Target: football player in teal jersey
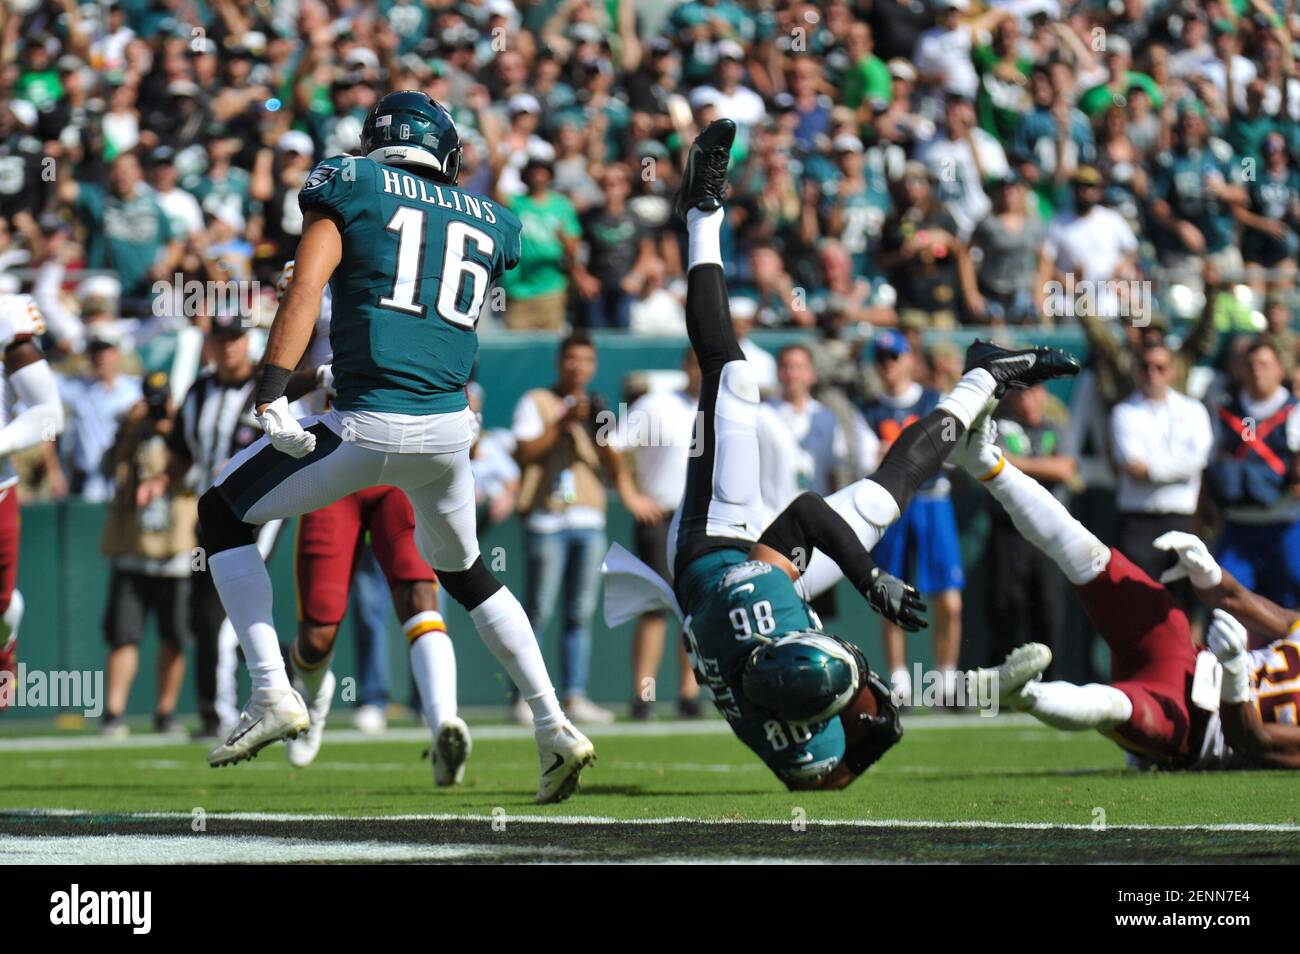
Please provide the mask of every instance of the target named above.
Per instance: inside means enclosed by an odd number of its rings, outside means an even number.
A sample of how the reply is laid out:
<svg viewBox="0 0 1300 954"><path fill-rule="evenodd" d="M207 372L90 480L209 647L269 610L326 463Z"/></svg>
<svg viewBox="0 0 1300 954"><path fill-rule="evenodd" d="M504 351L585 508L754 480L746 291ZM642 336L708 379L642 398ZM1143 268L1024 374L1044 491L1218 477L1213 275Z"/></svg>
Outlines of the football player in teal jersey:
<svg viewBox="0 0 1300 954"><path fill-rule="evenodd" d="M825 632L806 602L846 577L876 612L912 632L926 625L917 590L876 567L868 554L886 527L898 518L916 489L936 474L956 440L1003 390L1078 372L1078 363L1066 353L1045 347L1013 352L979 341L968 350L965 376L935 409L902 432L875 474L827 498L805 492L762 529L756 424L758 383L736 340L729 313L719 244L727 168L736 125L725 118L707 126L692 146L675 208L689 232L687 330L704 377L685 494L670 534L673 591L696 675L735 732L791 789L841 789L882 756L902 736L896 707L856 646Z"/></svg>
<svg viewBox="0 0 1300 954"><path fill-rule="evenodd" d="M477 428L464 391L477 349L476 324L489 287L520 259L520 222L499 204L457 188L461 142L448 110L419 91L385 95L372 109L362 129L362 155L327 158L312 171L299 194L304 220L293 276L271 330L253 406L266 436L235 457L199 503L200 529L211 574L243 648L253 683L252 698L231 735L208 755L213 766L249 759L267 744L305 732L310 720L302 697L289 685L272 620L271 580L254 544L254 529L266 521L314 511L362 488L391 484L405 491L414 508L416 544L448 593L468 610L477 630L532 708L541 768L538 803L559 802L574 792L582 768L594 761L594 746L564 718L526 615L516 598L486 569L479 553L469 450ZM334 301L330 333L336 400L328 413L299 422L289 413L285 388L310 339L327 281Z"/></svg>

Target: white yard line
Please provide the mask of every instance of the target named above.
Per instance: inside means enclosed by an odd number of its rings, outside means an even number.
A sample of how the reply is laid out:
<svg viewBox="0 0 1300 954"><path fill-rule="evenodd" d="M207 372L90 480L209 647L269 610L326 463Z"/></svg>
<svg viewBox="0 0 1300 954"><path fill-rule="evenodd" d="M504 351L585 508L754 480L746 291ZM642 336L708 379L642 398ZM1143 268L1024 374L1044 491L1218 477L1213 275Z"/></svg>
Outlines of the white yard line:
<svg viewBox="0 0 1300 954"><path fill-rule="evenodd" d="M363 822L479 822L488 825L504 821L508 824L656 826L663 825L724 825L786 827L791 825L790 819L708 819L676 816L632 818L572 815L451 813L416 813L385 815L364 815L258 812L209 812L206 821L264 822L268 823ZM1226 832L1254 832L1291 833L1300 832L1300 824L1273 823L1219 823L1172 825L1150 824L1111 824L1100 830L1086 823L1014 822L986 820L858 819L826 819L806 818L803 823L814 827L877 829L979 829L1045 831L1095 831L1100 834L1107 831ZM95 812L71 809L25 809L4 811L0 814L58 818L111 816L115 820L192 820L192 812Z"/></svg>
<svg viewBox="0 0 1300 954"><path fill-rule="evenodd" d="M157 748L191 744L185 739L174 736L142 735L118 739L89 735L0 738L0 754L8 752L104 750ZM596 741L603 738L673 737L730 735L731 730L723 720L709 719L697 721L672 721L641 723L617 723L613 725L585 728ZM927 715L904 720L906 732L914 732L939 729L979 729L995 726L1037 727L1056 738L1068 738L1069 734L1055 732L1025 714L1009 714L992 720L968 715ZM430 731L421 727L395 728L379 734L364 733L353 729L327 730L324 741L328 744L358 744L378 741L397 742L430 742ZM510 725L485 725L471 728L474 740L532 740L534 731L529 727Z"/></svg>
<svg viewBox="0 0 1300 954"><path fill-rule="evenodd" d="M373 841L347 842L261 836L150 835L121 834L100 836L7 836L0 848L0 865L21 864L178 864L345 862L451 862L469 860L566 860L582 856L580 852L561 848L482 844L402 844Z"/></svg>

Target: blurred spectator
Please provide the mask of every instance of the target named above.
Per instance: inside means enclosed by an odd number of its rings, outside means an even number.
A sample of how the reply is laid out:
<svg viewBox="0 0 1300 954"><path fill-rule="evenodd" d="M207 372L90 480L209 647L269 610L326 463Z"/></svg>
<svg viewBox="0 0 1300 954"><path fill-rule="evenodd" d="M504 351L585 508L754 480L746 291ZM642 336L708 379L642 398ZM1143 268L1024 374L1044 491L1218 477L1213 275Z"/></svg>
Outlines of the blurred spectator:
<svg viewBox="0 0 1300 954"><path fill-rule="evenodd" d="M1250 282L1258 290L1294 283L1300 243L1300 173L1290 163L1285 139L1280 132L1271 132L1261 143L1262 169L1246 183L1247 204L1232 206L1237 219L1244 227L1241 248Z"/></svg>
<svg viewBox="0 0 1300 954"><path fill-rule="evenodd" d="M1015 126L1013 151L1021 172L1033 186L1045 212L1049 215L1059 207L1069 207L1069 184L1079 166L1092 166L1096 160L1093 130L1083 112L1073 106L1067 91L1056 86L1050 67L1040 65L1032 70L1032 107Z"/></svg>
<svg viewBox="0 0 1300 954"><path fill-rule="evenodd" d="M1269 338L1253 339L1239 357L1237 388L1219 410L1214 457L1205 477L1211 496L1224 511L1225 521L1216 556L1222 566L1246 587L1281 605L1300 605L1300 497L1295 490L1300 472L1300 414L1296 413L1297 399L1285 385L1285 373L1275 345Z"/></svg>
<svg viewBox="0 0 1300 954"><path fill-rule="evenodd" d="M1051 316L1111 318L1124 313L1134 318L1133 303L1126 295L1127 289L1115 283L1137 280L1138 239L1122 215L1102 204L1104 183L1099 172L1091 166L1082 166L1073 174L1073 211L1054 218L1046 236L1045 251L1064 287L1054 295L1049 295L1046 306ZM1086 281L1091 291L1091 306L1078 315L1072 299L1074 288L1083 288Z"/></svg>
<svg viewBox="0 0 1300 954"><path fill-rule="evenodd" d="M684 494L687 470L696 421L702 378L694 350L688 347L683 357L684 388L654 388L630 405L623 435L624 449L638 484L664 515L656 522L637 521L634 528L635 555L670 582L671 569L668 563L669 534L673 518ZM668 626L665 613L651 613L639 618L632 636L632 719L640 720L655 717L656 682L662 659ZM676 640L678 660L678 715L695 718L700 715L699 689L687 658L684 640Z"/></svg>
<svg viewBox="0 0 1300 954"><path fill-rule="evenodd" d="M148 156L149 176L148 184L154 192L159 205L167 216L171 235L180 242L204 228L203 212L195 195L178 185L180 177L175 165L175 151L168 146L161 146L152 151Z"/></svg>
<svg viewBox="0 0 1300 954"><path fill-rule="evenodd" d="M518 402L514 415L515 457L523 472L516 506L524 522L527 577L524 604L537 637L542 640L561 600L562 629L560 694L566 712L577 722L612 722L613 714L593 703L586 695L590 649L589 622L595 606L600 566L606 550L606 502L602 476L610 481L635 519L648 524L663 520L663 509L638 490L616 444L619 435L603 398L587 390L596 370L596 349L586 332L572 332L560 345L555 386L528 391ZM518 722L531 721L527 706L516 698L511 715Z"/></svg>
<svg viewBox="0 0 1300 954"><path fill-rule="evenodd" d="M964 292L968 310L973 318L997 324L1038 324L1044 320L1041 309L1041 290L1051 266L1043 253L1045 229L1040 219L1027 210L1027 191L1022 180L1012 171L992 183L993 211L976 226L971 243L971 255L976 267L961 274L975 276L977 287Z"/></svg>
<svg viewBox="0 0 1300 954"><path fill-rule="evenodd" d="M835 413L811 395L818 382L812 351L804 344L791 344L782 348L777 357L779 396L768 401L782 423L799 444L802 459L799 468L802 478L799 490L810 490L825 496L874 469L878 462L879 445L875 434L855 410L850 410L857 434L854 444L861 456L850 460L850 443Z"/></svg>
<svg viewBox="0 0 1300 954"><path fill-rule="evenodd" d="M522 253L518 266L507 274L501 283L507 297L505 320L508 329L560 331L565 322L570 271L582 232L573 204L568 199L551 189L554 170L550 160L530 158L524 166L522 174L527 192L506 201L522 222ZM599 290L594 280L585 290L594 298Z"/></svg>
<svg viewBox="0 0 1300 954"><path fill-rule="evenodd" d="M1152 188L1152 217L1161 228L1156 232L1163 265L1200 287L1203 263L1210 262L1229 281L1242 274L1242 255L1234 240L1234 207L1245 203L1248 197L1241 183L1241 171L1228 145L1220 140L1210 141L1204 104L1197 100L1185 100L1179 105L1174 147L1156 156Z"/></svg>
<svg viewBox="0 0 1300 954"><path fill-rule="evenodd" d="M629 209L627 203L630 192L627 170L622 166L609 166L601 180L602 204L583 219L581 229L587 250L587 265L575 268L574 277L582 300L584 316L583 325L590 328L628 329L630 322L630 311L634 294L645 280L645 267L655 254L653 242L642 223Z"/></svg>
<svg viewBox="0 0 1300 954"><path fill-rule="evenodd" d="M931 611L934 667L946 674L945 695L947 699L960 654L961 632L961 590L965 582L948 478L941 474L922 485L901 517L889 527L872 553L880 569L912 582L926 597ZM885 453L905 427L933 410L942 395L921 385L917 379L916 356L906 337L895 329L878 332L874 344L874 359L884 391L862 408L867 423L879 438L880 454ZM881 626L891 687L896 696L910 702L914 685L908 668L905 635L900 627L887 623Z"/></svg>
<svg viewBox="0 0 1300 954"><path fill-rule="evenodd" d="M852 66L845 77L839 100L844 105L856 111L863 103L878 100L887 103L892 99L892 81L887 65L874 51L874 38L871 26L863 22L853 22L849 28L847 47Z"/></svg>
<svg viewBox="0 0 1300 954"><path fill-rule="evenodd" d="M836 174L823 182L821 212L828 238L822 240L821 247L828 241L838 240L842 247L851 257L850 277L862 280L880 276L875 259L883 225L891 203L887 179L881 162L867 163L861 140L854 135L836 136L832 144L836 162Z"/></svg>
<svg viewBox="0 0 1300 954"><path fill-rule="evenodd" d="M927 81L937 86L946 94L953 94L964 99L973 100L979 88L979 79L972 57L973 35L989 21L963 22L962 15L970 10L970 0L934 0L935 25L919 35L914 52L916 68ZM988 19L994 19L1002 15L999 11L993 11Z"/></svg>
<svg viewBox="0 0 1300 954"><path fill-rule="evenodd" d="M150 615L156 619L160 641L153 725L155 732L176 732L179 727L174 715L183 683L186 650L191 640L189 595L191 566L196 539L197 497L169 485L165 478L169 465L168 438L173 426L166 373L156 372L146 379L142 397L133 403L107 458L116 487L101 540L101 550L112 568L103 626L109 649L107 664L107 695L100 727L101 734L121 736L128 733L123 717L139 663L139 645Z"/></svg>
<svg viewBox="0 0 1300 954"><path fill-rule="evenodd" d="M1065 579L1052 561L1017 530L1001 505L992 505L992 527L985 547L983 564L987 567L985 612L989 641L984 655L988 665L997 662L1017 646L1035 640L1060 650L1064 616ZM1010 462L1060 497L1077 471L1076 459L1067 451L1062 422L1049 419L1047 412L1049 397L1045 386L1008 391L998 410L998 442Z"/></svg>
<svg viewBox="0 0 1300 954"><path fill-rule="evenodd" d="M172 231L168 217L143 181L139 159L133 153L124 153L110 164L108 189L95 182L82 182L74 178L70 168L61 168L58 180L58 197L83 218L88 228L87 266L94 268L114 268L121 282L123 298L133 300L142 314L148 310L144 305L154 280L170 281L179 261L181 246Z"/></svg>
<svg viewBox="0 0 1300 954"><path fill-rule="evenodd" d="M992 204L984 190L985 180L1001 178L1009 172L1008 160L1002 146L995 137L975 124L975 113L972 101L963 94L949 93L945 99L944 113L945 121L941 132L919 148L918 159L926 165L936 186L938 199L957 225L956 235L963 241L968 240L976 224L989 213Z"/></svg>
<svg viewBox="0 0 1300 954"><path fill-rule="evenodd" d="M629 331L637 335L666 335L683 336L686 332L684 304L665 287L666 267L661 258L654 257L647 260L643 267L642 280L635 298L629 305Z"/></svg>
<svg viewBox="0 0 1300 954"><path fill-rule="evenodd" d="M1112 410L1110 421L1116 467L1119 471L1120 551L1155 580L1176 560L1176 555L1155 548L1152 541L1168 531L1191 532L1198 504L1202 472L1207 464L1214 440L1208 413L1202 403L1174 389L1175 356L1164 344L1150 344L1137 353L1137 390ZM1180 601L1190 608L1193 594L1183 590Z"/></svg>
<svg viewBox="0 0 1300 954"><path fill-rule="evenodd" d="M141 381L138 376L121 373L120 333L113 323L97 322L88 329L86 348L90 366L90 377L60 377L60 391L67 413L62 452L67 491L91 501L105 502L114 496L113 477L116 466L109 452L114 445L121 420L137 405L141 398Z"/></svg>
<svg viewBox="0 0 1300 954"><path fill-rule="evenodd" d="M957 225L932 194L929 171L920 162L908 162L897 190L895 211L883 228L880 263L897 294L899 322L910 327L952 328L956 325L958 304L954 291L958 285L958 260L967 256L965 247L956 234Z"/></svg>

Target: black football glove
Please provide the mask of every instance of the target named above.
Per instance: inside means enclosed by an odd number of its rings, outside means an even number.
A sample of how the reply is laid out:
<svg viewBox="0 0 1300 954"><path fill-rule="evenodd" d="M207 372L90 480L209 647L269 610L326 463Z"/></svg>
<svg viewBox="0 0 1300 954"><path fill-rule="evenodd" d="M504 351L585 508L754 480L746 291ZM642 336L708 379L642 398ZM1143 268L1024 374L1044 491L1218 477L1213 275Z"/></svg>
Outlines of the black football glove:
<svg viewBox="0 0 1300 954"><path fill-rule="evenodd" d="M914 632L928 627L928 623L921 614L927 612L927 607L916 588L877 567L872 570L871 580L864 595L870 605L878 614L909 632Z"/></svg>
<svg viewBox="0 0 1300 954"><path fill-rule="evenodd" d="M881 758L886 752L901 740L903 733L899 710L889 689L876 674L868 669L866 672L863 691L871 692L876 701L877 713L873 716L862 714L855 717L870 724L868 735L845 753L844 763L855 774L860 774Z"/></svg>

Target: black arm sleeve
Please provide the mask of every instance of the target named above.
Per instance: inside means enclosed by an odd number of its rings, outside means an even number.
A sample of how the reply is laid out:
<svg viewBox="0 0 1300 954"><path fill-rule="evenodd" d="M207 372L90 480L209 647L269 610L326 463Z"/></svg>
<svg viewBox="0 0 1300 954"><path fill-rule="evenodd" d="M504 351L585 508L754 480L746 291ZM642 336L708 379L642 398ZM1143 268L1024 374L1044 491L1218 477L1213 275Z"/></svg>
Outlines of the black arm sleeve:
<svg viewBox="0 0 1300 954"><path fill-rule="evenodd" d="M820 496L812 492L805 492L794 499L763 533L758 542L777 551L791 560L800 571L806 569L813 549L821 550L843 570L846 578L864 595L872 582L876 565L863 545L846 521Z"/></svg>

